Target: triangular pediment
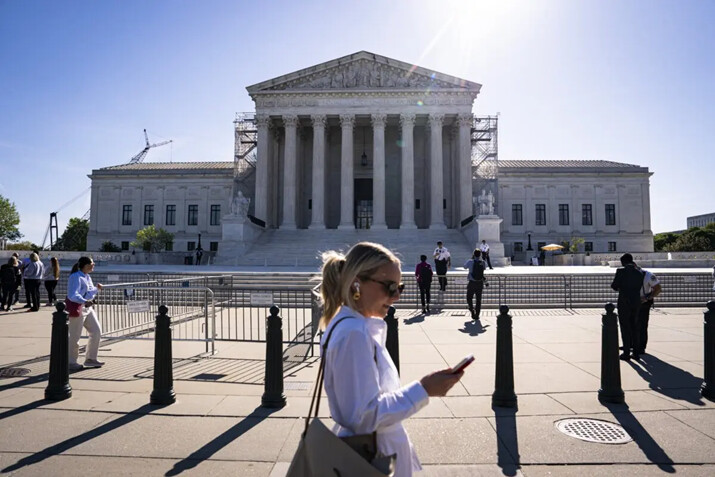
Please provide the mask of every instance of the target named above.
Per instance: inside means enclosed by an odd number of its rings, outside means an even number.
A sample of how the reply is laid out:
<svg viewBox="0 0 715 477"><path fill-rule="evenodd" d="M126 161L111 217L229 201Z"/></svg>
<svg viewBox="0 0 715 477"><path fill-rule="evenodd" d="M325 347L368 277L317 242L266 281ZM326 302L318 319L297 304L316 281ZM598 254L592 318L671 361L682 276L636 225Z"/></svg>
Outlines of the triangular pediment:
<svg viewBox="0 0 715 477"><path fill-rule="evenodd" d="M368 52L363 51L326 62L247 87L249 95L286 91L306 92L332 90L451 90L479 92L481 85L473 82Z"/></svg>

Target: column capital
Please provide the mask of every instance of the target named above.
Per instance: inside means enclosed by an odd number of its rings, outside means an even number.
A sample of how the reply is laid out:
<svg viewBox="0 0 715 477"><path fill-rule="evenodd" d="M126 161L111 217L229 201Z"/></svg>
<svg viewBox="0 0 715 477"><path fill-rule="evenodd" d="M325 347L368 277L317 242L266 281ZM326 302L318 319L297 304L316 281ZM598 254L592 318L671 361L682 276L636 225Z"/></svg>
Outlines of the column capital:
<svg viewBox="0 0 715 477"><path fill-rule="evenodd" d="M466 114L459 114L457 117L457 122L460 127L471 127L473 123L473 115L470 113Z"/></svg>
<svg viewBox="0 0 715 477"><path fill-rule="evenodd" d="M327 116L324 114L318 114L314 115L311 115L311 120L313 127L325 127L327 122Z"/></svg>
<svg viewBox="0 0 715 477"><path fill-rule="evenodd" d="M258 128L267 128L271 126L271 123L270 116L266 114L256 114L255 117L255 121Z"/></svg>
<svg viewBox="0 0 715 477"><path fill-rule="evenodd" d="M371 114L371 122L373 127L376 128L384 128L386 124L387 116L386 114L382 113Z"/></svg>
<svg viewBox="0 0 715 477"><path fill-rule="evenodd" d="M441 127L443 123L445 114L439 113L431 113L428 118L430 126L435 127Z"/></svg>
<svg viewBox="0 0 715 477"><path fill-rule="evenodd" d="M284 124L285 127L297 127L299 120L297 115L283 115L282 117Z"/></svg>
<svg viewBox="0 0 715 477"><path fill-rule="evenodd" d="M346 128L353 128L354 126L355 120L355 116L353 115L343 114L339 116L340 120L341 127Z"/></svg>
<svg viewBox="0 0 715 477"><path fill-rule="evenodd" d="M416 115L411 113L404 113L400 114L400 125L403 127L413 127L414 125Z"/></svg>

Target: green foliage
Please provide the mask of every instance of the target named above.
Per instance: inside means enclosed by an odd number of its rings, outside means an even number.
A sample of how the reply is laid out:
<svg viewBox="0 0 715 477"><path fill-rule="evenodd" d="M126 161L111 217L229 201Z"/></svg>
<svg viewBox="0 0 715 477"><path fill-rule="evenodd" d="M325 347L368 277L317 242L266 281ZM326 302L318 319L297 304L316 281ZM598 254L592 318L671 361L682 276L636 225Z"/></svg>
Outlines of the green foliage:
<svg viewBox="0 0 715 477"><path fill-rule="evenodd" d="M101 253L102 252L121 252L121 249L122 248L110 241L107 241L103 242L100 248Z"/></svg>
<svg viewBox="0 0 715 477"><path fill-rule="evenodd" d="M40 246L29 241L24 241L20 242L14 243L9 243L6 248L9 250L27 251L40 250L41 248Z"/></svg>
<svg viewBox="0 0 715 477"><path fill-rule="evenodd" d="M675 252L715 251L715 223L711 223L704 227L693 227L689 229L681 234L675 234L671 233L665 234L659 234L654 238L656 247L656 250Z"/></svg>
<svg viewBox="0 0 715 477"><path fill-rule="evenodd" d="M73 251L85 251L86 249L87 237L89 229L89 221L78 218L71 218L63 233L54 245L54 250Z"/></svg>
<svg viewBox="0 0 715 477"><path fill-rule="evenodd" d="M585 243L585 239L580 237L571 237L570 244L568 248L569 252L572 253L576 253L579 251L579 247Z"/></svg>
<svg viewBox="0 0 715 477"><path fill-rule="evenodd" d="M156 229L155 225L151 225L142 229L137 232L136 240L131 243L132 247L142 248L143 250L156 253L166 249L168 243L173 242L174 236L173 234L161 228Z"/></svg>
<svg viewBox="0 0 715 477"><path fill-rule="evenodd" d="M17 240L23 237L18 228L20 221L20 217L17 211L15 204L1 195L0 196L0 237L4 237L10 240Z"/></svg>

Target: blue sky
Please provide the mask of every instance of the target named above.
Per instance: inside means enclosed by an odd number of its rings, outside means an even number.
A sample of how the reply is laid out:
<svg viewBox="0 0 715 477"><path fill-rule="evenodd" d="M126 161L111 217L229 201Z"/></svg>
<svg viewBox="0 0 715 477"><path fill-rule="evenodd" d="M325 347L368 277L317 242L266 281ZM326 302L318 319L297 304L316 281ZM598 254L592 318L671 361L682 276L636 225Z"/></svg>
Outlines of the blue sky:
<svg viewBox="0 0 715 477"><path fill-rule="evenodd" d="M89 193L68 206L62 205L89 188L92 169L124 163L143 148L145 127L152 142L173 138L172 145L151 150L146 161L232 161L234 113L254 110L245 86L364 49L483 84L473 112L480 115L500 113L500 159L575 159L608 160L648 166L651 171L651 214L654 233L685 228L685 216L715 212L713 184L715 134L715 1L661 0L426 1L182 1L94 0L76 1L0 0L0 193L18 206L24 238L41 243L52 211L59 210L59 228L89 210Z"/></svg>

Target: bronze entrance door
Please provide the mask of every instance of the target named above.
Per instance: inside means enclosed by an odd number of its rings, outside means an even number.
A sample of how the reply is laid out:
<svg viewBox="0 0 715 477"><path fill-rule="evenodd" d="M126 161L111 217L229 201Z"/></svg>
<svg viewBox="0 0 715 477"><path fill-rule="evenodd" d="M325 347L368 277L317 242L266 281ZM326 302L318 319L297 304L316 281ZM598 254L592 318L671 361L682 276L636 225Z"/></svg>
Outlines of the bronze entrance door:
<svg viewBox="0 0 715 477"><path fill-rule="evenodd" d="M369 229L372 223L373 215L372 205L373 207L372 194L373 190L372 183L372 179L354 179L354 209L355 227L358 229Z"/></svg>

